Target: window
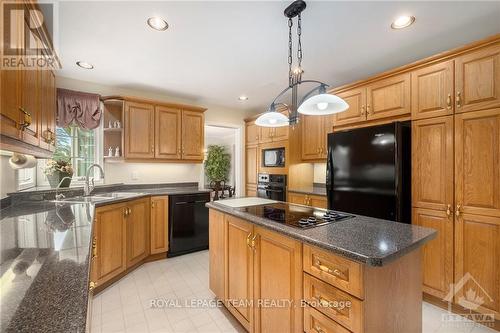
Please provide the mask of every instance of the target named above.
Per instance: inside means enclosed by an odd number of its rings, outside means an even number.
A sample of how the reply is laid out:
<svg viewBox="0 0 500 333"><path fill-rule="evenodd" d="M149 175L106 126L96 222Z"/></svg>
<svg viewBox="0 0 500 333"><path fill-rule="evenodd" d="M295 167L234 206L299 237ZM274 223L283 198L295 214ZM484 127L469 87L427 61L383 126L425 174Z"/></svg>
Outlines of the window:
<svg viewBox="0 0 500 333"><path fill-rule="evenodd" d="M65 128L56 127L56 148L54 153L52 159L57 160L62 160L70 162L74 169L72 185L83 183L87 168L91 165L95 163L102 165L102 151L101 146L102 130L102 126L92 130L83 129L75 125L71 125ZM38 184L45 185L49 182L43 172L46 163L39 163L39 170L43 180ZM94 177L96 182L104 182L100 177L100 173L94 170Z"/></svg>

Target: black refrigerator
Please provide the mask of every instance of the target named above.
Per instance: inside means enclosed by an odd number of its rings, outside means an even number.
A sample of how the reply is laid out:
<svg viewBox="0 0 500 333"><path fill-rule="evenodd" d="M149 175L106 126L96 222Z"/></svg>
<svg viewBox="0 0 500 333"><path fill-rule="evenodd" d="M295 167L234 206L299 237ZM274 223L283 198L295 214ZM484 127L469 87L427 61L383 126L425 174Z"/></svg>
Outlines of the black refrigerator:
<svg viewBox="0 0 500 333"><path fill-rule="evenodd" d="M406 223L411 223L411 122L397 122L389 124L336 132L328 135L328 150L326 184L329 209Z"/></svg>

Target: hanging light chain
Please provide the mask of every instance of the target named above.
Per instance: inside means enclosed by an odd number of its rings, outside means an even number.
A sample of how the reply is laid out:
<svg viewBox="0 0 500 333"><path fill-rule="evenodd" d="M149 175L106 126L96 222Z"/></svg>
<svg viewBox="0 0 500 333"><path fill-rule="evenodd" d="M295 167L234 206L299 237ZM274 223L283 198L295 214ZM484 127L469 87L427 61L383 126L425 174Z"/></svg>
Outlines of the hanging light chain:
<svg viewBox="0 0 500 333"><path fill-rule="evenodd" d="M302 71L302 67L301 65L303 53L302 52L301 36L302 32L301 27L301 15L299 12L298 17L298 24L297 28L298 42L297 55L298 63L298 67L299 75L301 75Z"/></svg>
<svg viewBox="0 0 500 333"><path fill-rule="evenodd" d="M292 40L292 29L293 23L292 18L289 18L288 21L289 33L289 37L288 46L289 46L288 50L288 54L289 74L289 86L291 87L293 83L293 79L292 64L293 63L292 52L293 47Z"/></svg>

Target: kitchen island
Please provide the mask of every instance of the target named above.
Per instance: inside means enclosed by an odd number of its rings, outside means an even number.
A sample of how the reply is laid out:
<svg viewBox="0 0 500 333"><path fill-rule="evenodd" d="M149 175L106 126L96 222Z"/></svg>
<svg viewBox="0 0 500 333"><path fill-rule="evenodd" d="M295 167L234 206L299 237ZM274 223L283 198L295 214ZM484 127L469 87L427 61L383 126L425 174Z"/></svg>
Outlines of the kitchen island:
<svg viewBox="0 0 500 333"><path fill-rule="evenodd" d="M431 229L372 218L353 215L335 222L323 223L326 210L279 202L255 206L233 207L222 202L207 203L210 210L210 288L240 323L250 332L352 332L359 333L422 332L422 289L421 246L436 236L436 232ZM288 220L297 220L303 215L317 218L318 226L296 227Z"/></svg>

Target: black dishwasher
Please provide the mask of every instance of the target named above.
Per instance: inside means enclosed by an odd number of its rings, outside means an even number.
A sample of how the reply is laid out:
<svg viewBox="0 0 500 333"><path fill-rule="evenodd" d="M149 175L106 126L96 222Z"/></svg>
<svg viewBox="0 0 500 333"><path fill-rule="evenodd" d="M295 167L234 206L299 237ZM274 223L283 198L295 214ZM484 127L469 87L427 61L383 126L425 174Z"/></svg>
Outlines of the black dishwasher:
<svg viewBox="0 0 500 333"><path fill-rule="evenodd" d="M204 206L210 199L210 193L206 193L177 195L171 195L169 198L169 247L168 256L171 257L206 249L208 248L208 239L209 235L208 224L208 208Z"/></svg>

